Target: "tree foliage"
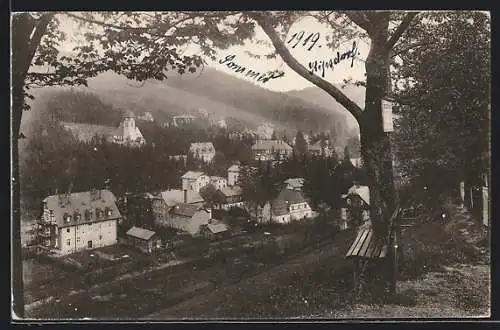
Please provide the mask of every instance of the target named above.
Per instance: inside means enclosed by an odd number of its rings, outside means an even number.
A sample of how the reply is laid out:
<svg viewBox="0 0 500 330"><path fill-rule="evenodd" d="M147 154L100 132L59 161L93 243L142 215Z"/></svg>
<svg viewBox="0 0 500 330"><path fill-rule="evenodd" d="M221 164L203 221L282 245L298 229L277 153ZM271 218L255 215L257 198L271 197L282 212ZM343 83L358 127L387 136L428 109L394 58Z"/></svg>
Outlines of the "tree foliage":
<svg viewBox="0 0 500 330"><path fill-rule="evenodd" d="M455 185L462 179L477 181L481 174L487 171L489 164L489 146L490 78L489 29L490 21L487 14L478 12L455 12L444 14L427 14L423 17L434 24L419 23L415 26L411 38L407 43L415 46L409 51L401 55L402 62L395 77L401 88L398 92L398 98L404 102L399 108L400 118L395 140L397 146L396 153L403 175L422 185L449 187Z"/></svg>

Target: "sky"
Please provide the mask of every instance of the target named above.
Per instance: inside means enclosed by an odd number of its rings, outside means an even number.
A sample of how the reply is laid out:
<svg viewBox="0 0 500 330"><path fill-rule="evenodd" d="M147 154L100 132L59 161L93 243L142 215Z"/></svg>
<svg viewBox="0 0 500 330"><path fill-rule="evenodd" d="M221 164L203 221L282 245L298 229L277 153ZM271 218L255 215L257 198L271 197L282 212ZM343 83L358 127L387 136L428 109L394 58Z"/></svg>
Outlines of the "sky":
<svg viewBox="0 0 500 330"><path fill-rule="evenodd" d="M286 44L292 55L303 65L308 68L310 62L332 59L338 50L341 54L352 49L353 41L357 44L358 52L354 61L348 60L342 61L332 69L326 69L324 79L332 83L339 84L345 79L364 80L365 69L364 62L369 49L369 44L362 40L351 40L341 45L339 49L333 50L326 47L326 37L330 30L311 17L298 20L290 29L285 41L289 41L295 33L297 38ZM208 66L274 91L280 91L299 90L313 85L289 68L279 56L275 59L256 59L244 52L249 51L255 54L266 54L270 52L271 48L248 41L243 46L233 46L226 50L218 51L217 61L207 60ZM236 55L232 62L254 71L263 73L267 71L279 70L284 72L284 76L262 83L238 73L219 62L229 55ZM66 33L68 40L61 46L64 51L71 51L78 34L82 32L73 21L66 16L60 16L61 30ZM270 42L269 37L257 26L255 38ZM297 39L299 35L303 36L295 48L291 47L297 43ZM303 43L309 35L312 35L304 48ZM309 51L308 49L316 38L317 40Z"/></svg>

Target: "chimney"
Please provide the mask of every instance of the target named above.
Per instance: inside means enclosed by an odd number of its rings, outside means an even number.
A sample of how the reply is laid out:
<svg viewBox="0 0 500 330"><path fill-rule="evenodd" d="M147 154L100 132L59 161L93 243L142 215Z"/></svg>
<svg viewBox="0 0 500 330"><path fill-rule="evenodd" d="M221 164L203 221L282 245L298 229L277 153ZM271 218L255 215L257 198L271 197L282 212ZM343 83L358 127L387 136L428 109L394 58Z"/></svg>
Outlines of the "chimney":
<svg viewBox="0 0 500 330"><path fill-rule="evenodd" d="M187 199L188 195L188 191L186 190L184 190L184 203L187 204L187 203L188 197Z"/></svg>

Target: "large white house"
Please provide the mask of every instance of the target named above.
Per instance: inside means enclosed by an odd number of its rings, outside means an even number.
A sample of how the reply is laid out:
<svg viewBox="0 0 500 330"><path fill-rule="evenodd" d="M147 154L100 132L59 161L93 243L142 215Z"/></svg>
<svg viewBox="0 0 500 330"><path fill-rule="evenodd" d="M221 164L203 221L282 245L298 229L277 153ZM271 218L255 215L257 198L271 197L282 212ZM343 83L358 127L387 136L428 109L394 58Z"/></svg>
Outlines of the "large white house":
<svg viewBox="0 0 500 330"><path fill-rule="evenodd" d="M183 190L194 191L199 193L201 189L210 183L210 177L206 175L202 172L194 171L187 171L181 178L182 184L182 188Z"/></svg>
<svg viewBox="0 0 500 330"><path fill-rule="evenodd" d="M200 142L196 143L191 143L189 150L189 152L195 157L193 158L199 159L206 163L210 163L213 159L215 155L215 149L212 143L213 142Z"/></svg>
<svg viewBox="0 0 500 330"><path fill-rule="evenodd" d="M79 251L117 244L117 223L122 217L116 204L116 198L110 190L93 190L91 191L47 196L43 201L43 213L37 227L39 244L59 254L69 254Z"/></svg>
<svg viewBox="0 0 500 330"><path fill-rule="evenodd" d="M233 165L228 168L228 175L227 182L228 186L233 186L238 184L239 178L239 174L240 168L239 170L239 165Z"/></svg>
<svg viewBox="0 0 500 330"><path fill-rule="evenodd" d="M284 141L280 140L258 140L252 147L252 154L255 160L268 161L279 160L283 160L289 158L292 154L293 148Z"/></svg>

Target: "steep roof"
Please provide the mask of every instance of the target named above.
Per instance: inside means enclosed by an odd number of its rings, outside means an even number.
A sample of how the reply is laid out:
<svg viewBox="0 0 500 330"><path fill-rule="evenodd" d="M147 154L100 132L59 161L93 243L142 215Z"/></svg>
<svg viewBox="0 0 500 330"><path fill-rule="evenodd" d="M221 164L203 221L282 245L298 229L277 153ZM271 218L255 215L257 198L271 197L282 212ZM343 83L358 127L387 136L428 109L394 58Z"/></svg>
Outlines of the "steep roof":
<svg viewBox="0 0 500 330"><path fill-rule="evenodd" d="M182 216L187 217L192 217L200 208L197 206L189 204L181 203L173 207L171 211L173 214Z"/></svg>
<svg viewBox="0 0 500 330"><path fill-rule="evenodd" d="M43 201L46 205L47 209L54 212L54 219L59 227L64 227L78 225L88 223L105 221L122 218L116 203L116 197L110 190L97 190L95 191L77 192L66 195L66 194L53 195L46 197ZM97 208L103 211L103 215L99 218L96 213ZM71 221L65 221L64 216L67 215L71 216ZM75 218L75 213L81 215L79 220ZM110 215L106 214L106 210L111 211Z"/></svg>
<svg viewBox="0 0 500 330"><path fill-rule="evenodd" d="M152 238L155 234L155 232L143 228L137 227L133 226L135 227L130 228L126 233L127 236L130 236L144 240L148 240Z"/></svg>
<svg viewBox="0 0 500 330"><path fill-rule="evenodd" d="M370 205L370 198L369 187L367 186L360 186L362 185L357 186L355 185L350 188L349 189L347 195L355 194L356 195L360 196L361 199L368 205Z"/></svg>
<svg viewBox="0 0 500 330"><path fill-rule="evenodd" d="M196 143L191 143L189 150L194 151L194 150L205 149L210 149L214 150L214 146L213 146L212 142L194 142Z"/></svg>
<svg viewBox="0 0 500 330"><path fill-rule="evenodd" d="M271 202L271 206L272 214L275 215L284 215L289 214L287 205L285 200L279 199L275 199Z"/></svg>
<svg viewBox="0 0 500 330"><path fill-rule="evenodd" d="M228 228L225 224L220 222L214 223L213 222L206 225L209 230L214 234L224 232L228 230Z"/></svg>
<svg viewBox="0 0 500 330"><path fill-rule="evenodd" d="M281 140L259 140L252 146L252 150L285 150L289 151L293 150L291 146L290 146L285 142Z"/></svg>
<svg viewBox="0 0 500 330"><path fill-rule="evenodd" d="M288 205L306 202L306 201L302 193L298 191L287 189L283 189L279 194L277 198L279 200L285 201Z"/></svg>
<svg viewBox="0 0 500 330"><path fill-rule="evenodd" d="M136 117L134 113L132 111L128 110L123 114L123 118L134 118Z"/></svg>
<svg viewBox="0 0 500 330"><path fill-rule="evenodd" d="M183 203L184 199L184 195L182 190L176 190L178 189L174 190L168 190L160 192L160 195L163 200L168 206L172 206L181 203Z"/></svg>
<svg viewBox="0 0 500 330"><path fill-rule="evenodd" d="M218 190L226 197L239 196L242 194L242 188L238 186L233 186L231 187L224 187Z"/></svg>
<svg viewBox="0 0 500 330"><path fill-rule="evenodd" d="M196 179L205 174L203 172L195 171L189 171L185 173L181 178L186 179Z"/></svg>
<svg viewBox="0 0 500 330"><path fill-rule="evenodd" d="M290 178L286 180L285 179L284 183L293 187L302 187L304 184L304 178Z"/></svg>

